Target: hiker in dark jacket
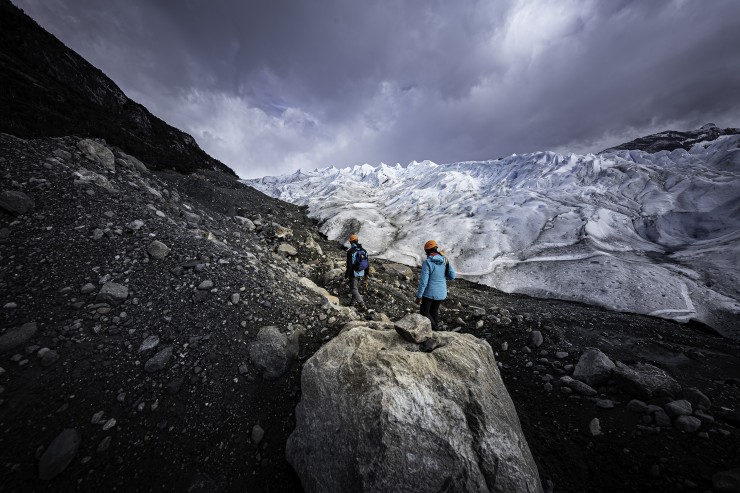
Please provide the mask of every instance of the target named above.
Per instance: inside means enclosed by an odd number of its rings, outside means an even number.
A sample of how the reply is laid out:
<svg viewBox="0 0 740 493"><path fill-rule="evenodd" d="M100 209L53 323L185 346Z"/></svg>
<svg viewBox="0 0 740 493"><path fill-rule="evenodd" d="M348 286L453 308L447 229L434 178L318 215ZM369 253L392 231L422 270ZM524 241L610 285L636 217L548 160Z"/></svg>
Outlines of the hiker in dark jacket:
<svg viewBox="0 0 740 493"><path fill-rule="evenodd" d="M355 271L354 269L358 250L364 250L359 242L359 238L357 234L351 234L348 240L351 246L347 251L347 260L346 265L345 278L349 280L350 300L350 305L356 303L361 311L366 311L366 306L362 297L359 291L360 282L362 281L366 274L365 270Z"/></svg>
<svg viewBox="0 0 740 493"><path fill-rule="evenodd" d="M435 240L430 240L425 243L424 247L427 257L423 263L416 295L416 303L420 305L420 313L424 316L430 319L433 331L438 329L438 313L440 304L447 296L447 280L454 280L456 276L455 270L444 255L438 252L438 244Z"/></svg>

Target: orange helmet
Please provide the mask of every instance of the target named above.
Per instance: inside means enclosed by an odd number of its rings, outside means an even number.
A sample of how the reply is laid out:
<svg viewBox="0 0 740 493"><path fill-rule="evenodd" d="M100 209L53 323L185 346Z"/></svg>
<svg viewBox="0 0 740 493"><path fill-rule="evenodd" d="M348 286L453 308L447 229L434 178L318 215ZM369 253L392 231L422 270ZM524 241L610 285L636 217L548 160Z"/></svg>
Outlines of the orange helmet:
<svg viewBox="0 0 740 493"><path fill-rule="evenodd" d="M437 242L434 240L428 240L424 245L424 250L428 250L430 249L437 248L438 246Z"/></svg>
<svg viewBox="0 0 740 493"><path fill-rule="evenodd" d="M359 240L359 236L356 234L351 234L348 239L349 243L354 242Z"/></svg>

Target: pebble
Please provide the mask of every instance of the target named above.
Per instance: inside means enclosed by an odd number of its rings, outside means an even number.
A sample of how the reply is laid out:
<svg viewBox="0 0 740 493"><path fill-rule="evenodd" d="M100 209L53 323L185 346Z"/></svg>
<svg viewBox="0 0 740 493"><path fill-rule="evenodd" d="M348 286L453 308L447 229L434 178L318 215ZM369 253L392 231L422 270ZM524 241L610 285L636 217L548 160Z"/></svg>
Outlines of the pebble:
<svg viewBox="0 0 740 493"><path fill-rule="evenodd" d="M569 353L564 351L559 351L555 353L555 356L559 359L563 359L569 356Z"/></svg>
<svg viewBox="0 0 740 493"><path fill-rule="evenodd" d="M104 411L99 411L94 414L91 419L91 424L98 424L102 419L104 415Z"/></svg>
<svg viewBox="0 0 740 493"><path fill-rule="evenodd" d="M143 352L151 349L155 347L159 344L160 340L158 336L153 335L146 338L142 343L137 352Z"/></svg>
<svg viewBox="0 0 740 493"><path fill-rule="evenodd" d="M692 407L691 403L687 400L678 400L667 403L664 407L665 412L671 417L675 417L683 415L690 415L692 412Z"/></svg>
<svg viewBox="0 0 740 493"><path fill-rule="evenodd" d="M102 439L97 448L98 453L108 450L109 447L111 442L111 436L107 436Z"/></svg>
<svg viewBox="0 0 740 493"><path fill-rule="evenodd" d="M598 399L596 402L596 406L602 409L610 409L614 408L615 404L612 400L606 399Z"/></svg>
<svg viewBox="0 0 740 493"><path fill-rule="evenodd" d="M82 286L80 290L82 294L88 294L92 292L96 289L95 285L91 283L86 283L86 284Z"/></svg>
<svg viewBox="0 0 740 493"><path fill-rule="evenodd" d="M263 438L265 433L263 429L262 429L260 425L254 425L251 435L252 442L256 445L260 443L261 442Z"/></svg>
<svg viewBox="0 0 740 493"><path fill-rule="evenodd" d="M542 345L543 341L543 337L540 331L534 331L530 332L529 346L535 347L536 348Z"/></svg>
<svg viewBox="0 0 740 493"><path fill-rule="evenodd" d="M589 423L588 427L588 431L591 436L597 436L602 434L601 428L600 426L600 422L598 418L593 418Z"/></svg>
<svg viewBox="0 0 740 493"><path fill-rule="evenodd" d="M41 360L41 364L44 368L50 366L56 362L60 358L57 352L53 350L49 350L42 356Z"/></svg>
<svg viewBox="0 0 740 493"><path fill-rule="evenodd" d="M106 431L110 429L116 425L116 420L115 418L111 418L102 426L103 431Z"/></svg>
<svg viewBox="0 0 740 493"><path fill-rule="evenodd" d="M213 288L214 284L211 280L204 280L198 285L197 289L202 290L209 290Z"/></svg>

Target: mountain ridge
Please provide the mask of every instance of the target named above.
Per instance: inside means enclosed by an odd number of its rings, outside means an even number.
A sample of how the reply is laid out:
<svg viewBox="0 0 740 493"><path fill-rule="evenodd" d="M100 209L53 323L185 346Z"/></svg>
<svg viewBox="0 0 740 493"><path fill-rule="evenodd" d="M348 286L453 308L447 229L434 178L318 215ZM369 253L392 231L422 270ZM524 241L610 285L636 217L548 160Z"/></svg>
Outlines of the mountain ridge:
<svg viewBox="0 0 740 493"><path fill-rule="evenodd" d="M9 0L0 0L0 122L0 131L23 138L56 137L71 135L100 138L130 154L145 160L152 169L173 169L183 172L191 172L201 169L218 169L233 176L237 176L229 167L210 156L198 146L194 138L153 115L143 106L127 97L111 79L41 27Z"/></svg>

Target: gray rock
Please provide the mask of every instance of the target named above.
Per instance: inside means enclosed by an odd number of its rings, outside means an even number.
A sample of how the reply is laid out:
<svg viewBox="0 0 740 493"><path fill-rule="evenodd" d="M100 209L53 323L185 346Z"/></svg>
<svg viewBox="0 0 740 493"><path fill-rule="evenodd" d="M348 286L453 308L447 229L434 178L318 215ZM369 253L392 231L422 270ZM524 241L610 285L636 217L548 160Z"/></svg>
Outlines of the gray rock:
<svg viewBox="0 0 740 493"><path fill-rule="evenodd" d="M0 338L0 354L8 351L28 341L36 333L37 327L36 322L29 322L18 327L12 328L6 331Z"/></svg>
<svg viewBox="0 0 740 493"><path fill-rule="evenodd" d="M569 353L564 351L559 351L555 353L556 358L561 359L563 359L569 356Z"/></svg>
<svg viewBox="0 0 740 493"><path fill-rule="evenodd" d="M693 410L690 402L686 400L678 400L667 403L663 406L665 411L670 417L674 418L678 416L685 415L691 415Z"/></svg>
<svg viewBox="0 0 740 493"><path fill-rule="evenodd" d="M282 243L276 248L277 253L286 256L294 256L298 253L295 247L287 243Z"/></svg>
<svg viewBox="0 0 740 493"><path fill-rule="evenodd" d="M188 223L195 225L199 224L202 218L198 215L187 211L183 211L183 216Z"/></svg>
<svg viewBox="0 0 740 493"><path fill-rule="evenodd" d="M693 416L681 415L674 422L674 426L678 429L685 432L689 433L693 433L697 431L701 426L701 421L697 418Z"/></svg>
<svg viewBox="0 0 740 493"><path fill-rule="evenodd" d="M41 364L44 368L50 366L56 362L60 358L57 352L53 350L48 350L41 358Z"/></svg>
<svg viewBox="0 0 740 493"><path fill-rule="evenodd" d="M740 467L734 469L715 473L712 478L713 489L719 492L726 493L740 493Z"/></svg>
<svg viewBox="0 0 740 493"><path fill-rule="evenodd" d="M64 161L67 160L71 159L72 155L67 151L63 149L56 149L52 151L52 154L59 159Z"/></svg>
<svg viewBox="0 0 740 493"><path fill-rule="evenodd" d="M148 245L147 250L150 256L156 259L162 259L166 257L170 251L170 248L165 244L157 240L155 240Z"/></svg>
<svg viewBox="0 0 740 493"><path fill-rule="evenodd" d="M131 230L132 231L137 231L141 229L144 225L144 221L140 220L134 220L126 225L127 229Z"/></svg>
<svg viewBox="0 0 740 493"><path fill-rule="evenodd" d="M230 297L230 302L233 304L231 305L236 305L239 303L241 298L239 293L233 293Z"/></svg>
<svg viewBox="0 0 740 493"><path fill-rule="evenodd" d="M598 392L594 389L588 385L578 380L576 380L566 375L560 376L560 381L566 386L570 388L574 391L582 395L589 396L595 396Z"/></svg>
<svg viewBox="0 0 740 493"><path fill-rule="evenodd" d="M590 436L598 436L602 434L602 431L600 426L600 422L598 418L593 418L589 423L588 428L588 432Z"/></svg>
<svg viewBox="0 0 740 493"><path fill-rule="evenodd" d="M39 478L44 481L52 479L64 471L67 466L71 463L78 451L81 441L81 435L74 429L65 429L54 439L44 452L39 461Z"/></svg>
<svg viewBox="0 0 740 493"><path fill-rule="evenodd" d="M91 139L83 139L78 142L77 146L83 153L87 159L100 164L110 171L115 171L115 156L106 146Z"/></svg>
<svg viewBox="0 0 740 493"><path fill-rule="evenodd" d="M711 408L711 400L702 392L698 389L693 387L688 387L690 388L685 388L679 393L679 397L688 401L691 403L694 409L700 409L707 410Z"/></svg>
<svg viewBox="0 0 740 493"><path fill-rule="evenodd" d="M97 448L97 452L102 452L107 451L109 447L111 442L111 436L107 436L102 439Z"/></svg>
<svg viewBox="0 0 740 493"><path fill-rule="evenodd" d="M653 420L656 426L663 427L671 427L671 419L663 409L659 409L652 414Z"/></svg>
<svg viewBox="0 0 740 493"><path fill-rule="evenodd" d="M160 371L165 368L170 359L172 355L173 350L172 346L167 346L156 353L153 357L146 361L144 368L146 372L152 373L155 372Z"/></svg>
<svg viewBox="0 0 740 493"><path fill-rule="evenodd" d="M213 288L214 287L214 283L210 280L204 280L198 285L197 289L200 290L209 290Z"/></svg>
<svg viewBox="0 0 740 493"><path fill-rule="evenodd" d="M90 283L86 283L86 284L82 286L81 291L82 294L88 294L93 292L96 288L94 284Z"/></svg>
<svg viewBox="0 0 740 493"><path fill-rule="evenodd" d="M339 335L322 347L304 364L302 376L302 399L296 410L296 426L287 443L286 457L300 478L305 492L398 491L495 491L510 492L542 492L538 472L521 429L513 404L502 381L490 345L468 334L439 333L446 344L429 353L408 350L408 345L395 332L358 327Z"/></svg>
<svg viewBox="0 0 740 493"><path fill-rule="evenodd" d="M410 342L417 343L421 343L433 337L430 319L420 314L416 313L414 314L410 314L399 320L394 325L395 329L401 337Z"/></svg>
<svg viewBox="0 0 740 493"><path fill-rule="evenodd" d="M147 172L147 168L140 160L133 156L131 156L122 152L119 152L119 155L132 166L140 173L144 173Z"/></svg>
<svg viewBox="0 0 740 493"><path fill-rule="evenodd" d="M196 303L201 303L207 300L209 296L209 291L205 290L199 290L197 288L193 294L193 302Z"/></svg>
<svg viewBox="0 0 740 493"><path fill-rule="evenodd" d="M106 282L96 296L96 301L99 302L109 303L114 305L118 305L126 300L128 296L128 289L126 286L112 282Z"/></svg>
<svg viewBox="0 0 740 493"><path fill-rule="evenodd" d="M536 348L542 345L543 341L543 337L540 331L535 330L530 333L529 344L529 346Z"/></svg>
<svg viewBox="0 0 740 493"><path fill-rule="evenodd" d="M598 399L596 402L596 406L602 409L610 409L614 408L615 404L614 401L607 399Z"/></svg>
<svg viewBox="0 0 740 493"><path fill-rule="evenodd" d="M573 373L573 378L584 382L591 386L596 386L608 380L616 365L602 352L598 349L594 348L590 348L585 351L581 355Z"/></svg>
<svg viewBox="0 0 740 493"><path fill-rule="evenodd" d="M681 388L680 384L663 370L652 365L644 363L639 363L631 367L618 362L612 374L614 380L618 386L628 393L642 400L650 400L663 394L676 395L680 392Z"/></svg>
<svg viewBox="0 0 740 493"><path fill-rule="evenodd" d="M138 352L143 352L151 349L157 346L160 341L159 337L155 335L151 335L146 338L139 347Z"/></svg>
<svg viewBox="0 0 740 493"><path fill-rule="evenodd" d="M287 369L292 362L292 351L288 350L289 341L287 336L281 332L277 327L270 326L260 328L260 329L254 341L249 344L248 349L249 356L252 363L261 373L264 378L269 379L275 379L282 375Z"/></svg>
<svg viewBox="0 0 740 493"><path fill-rule="evenodd" d="M249 231L253 231L256 227L254 223L249 219L241 216L234 216L234 220L239 224L244 227Z"/></svg>
<svg viewBox="0 0 740 493"><path fill-rule="evenodd" d="M627 405L627 410L638 413L643 413L647 412L648 408L647 404L642 401L636 399L632 399Z"/></svg>
<svg viewBox="0 0 740 493"><path fill-rule="evenodd" d="M255 425L252 430L251 435L251 439L253 444L257 445L261 442L263 438L265 433L263 429L259 425Z"/></svg>
<svg viewBox="0 0 740 493"><path fill-rule="evenodd" d="M0 195L0 208L12 213L19 214L25 214L33 210L35 206L34 200L23 192L17 191L3 191Z"/></svg>

